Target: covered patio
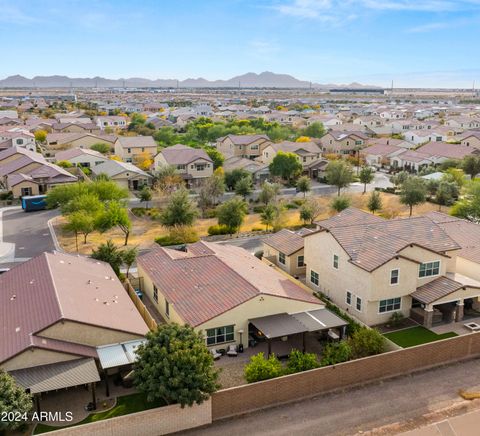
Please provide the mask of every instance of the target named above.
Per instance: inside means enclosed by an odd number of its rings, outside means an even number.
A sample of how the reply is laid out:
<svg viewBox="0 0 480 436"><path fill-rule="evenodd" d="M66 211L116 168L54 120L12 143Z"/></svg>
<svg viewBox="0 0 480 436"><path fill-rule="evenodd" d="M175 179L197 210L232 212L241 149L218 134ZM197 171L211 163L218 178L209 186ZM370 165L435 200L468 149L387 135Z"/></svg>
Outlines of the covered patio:
<svg viewBox="0 0 480 436"><path fill-rule="evenodd" d="M411 312L411 317L421 324L430 329L435 325L453 323L453 322L462 323L466 317L480 315L480 312L476 311L480 309L480 283L463 275L455 274L446 274L448 275L439 277L426 284L419 287L416 291L411 294L413 300Z"/></svg>
<svg viewBox="0 0 480 436"><path fill-rule="evenodd" d="M290 314L284 313L255 318L249 320L249 349L254 348L262 343L266 343L266 352L267 358L273 352L280 356L288 355L294 347L304 352L307 352L307 334L324 332L326 337L337 340L341 340L344 336L347 322L328 310L324 308L320 309ZM296 346L292 346L292 342L296 342Z"/></svg>
<svg viewBox="0 0 480 436"><path fill-rule="evenodd" d="M97 403L95 386L100 380L100 378L94 358L83 358L57 363L44 365L12 371L10 373L15 379L19 385L34 396L35 404L37 412L41 412L41 394L79 386L84 385L89 387L90 397L93 404Z"/></svg>

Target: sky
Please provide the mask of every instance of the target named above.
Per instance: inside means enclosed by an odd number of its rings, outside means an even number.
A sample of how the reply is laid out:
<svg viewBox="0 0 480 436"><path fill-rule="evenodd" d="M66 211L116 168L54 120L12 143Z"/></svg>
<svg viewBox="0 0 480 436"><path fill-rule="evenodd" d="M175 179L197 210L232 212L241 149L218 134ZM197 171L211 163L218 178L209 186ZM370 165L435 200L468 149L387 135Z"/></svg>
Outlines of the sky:
<svg viewBox="0 0 480 436"><path fill-rule="evenodd" d="M18 74L28 77L59 74L74 77L94 77L121 78L134 77L183 79L201 77L208 79L226 79L249 72L272 71L319 83L341 84L355 82L374 85L402 87L453 87L470 88L475 80L480 88L480 0L113 0L0 0L0 78Z"/></svg>

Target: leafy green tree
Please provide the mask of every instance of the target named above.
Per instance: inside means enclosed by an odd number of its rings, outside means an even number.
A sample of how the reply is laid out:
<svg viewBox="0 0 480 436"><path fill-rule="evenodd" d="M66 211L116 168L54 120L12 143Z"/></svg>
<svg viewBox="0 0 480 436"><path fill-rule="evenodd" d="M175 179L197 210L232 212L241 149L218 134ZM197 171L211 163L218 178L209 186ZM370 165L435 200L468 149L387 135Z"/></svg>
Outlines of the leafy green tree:
<svg viewBox="0 0 480 436"><path fill-rule="evenodd" d="M445 171L451 168L458 168L459 165L461 165L461 162L455 159L447 159L438 166L440 167L438 167L440 171Z"/></svg>
<svg viewBox="0 0 480 436"><path fill-rule="evenodd" d="M126 275L128 279L129 276L129 272L131 267L135 262L137 258L138 254L138 248L136 247L130 247L132 248L124 249L121 254L123 263L127 268Z"/></svg>
<svg viewBox="0 0 480 436"><path fill-rule="evenodd" d="M87 192L89 193L83 193L76 196L62 206L61 210L63 214L70 214L76 212L83 211L91 215L96 215L104 209L105 205L100 200L96 194Z"/></svg>
<svg viewBox="0 0 480 436"><path fill-rule="evenodd" d="M184 182L181 176L177 171L175 167L171 165L161 165L156 171L154 175L153 184L155 188L164 193L168 195L172 193L176 189L184 185Z"/></svg>
<svg viewBox="0 0 480 436"><path fill-rule="evenodd" d="M452 208L450 213L454 216L464 218L477 223L480 223L480 180L476 179L474 181L470 181L466 186L465 192L462 199L457 202Z"/></svg>
<svg viewBox="0 0 480 436"><path fill-rule="evenodd" d="M301 206L299 211L300 215L300 219L305 223L309 223L312 225L314 222L323 211L323 207L317 199L310 197Z"/></svg>
<svg viewBox="0 0 480 436"><path fill-rule="evenodd" d="M472 155L469 155L464 157L461 164L463 171L473 179L480 173L480 157Z"/></svg>
<svg viewBox="0 0 480 436"><path fill-rule="evenodd" d="M458 185L454 182L449 182L446 180L442 180L438 185L437 193L436 191L435 196L435 200L438 204L438 210L441 210L442 206L451 206L455 201L458 197L460 193L458 187Z"/></svg>
<svg viewBox="0 0 480 436"><path fill-rule="evenodd" d="M335 343L328 343L324 348L322 352L321 364L322 368L324 366L333 365L350 360L352 354L352 350L348 342L348 341L343 340Z"/></svg>
<svg viewBox="0 0 480 436"><path fill-rule="evenodd" d="M338 190L337 195L340 196L341 189L348 187L353 180L353 172L351 166L347 162L340 160L336 160L329 163L326 168L326 174L327 182L332 185L336 186Z"/></svg>
<svg viewBox="0 0 480 436"><path fill-rule="evenodd" d="M115 181L109 180L102 180L97 178L95 182L87 184L89 192L96 194L101 202L117 201L119 202L124 200L128 198L129 194L128 189L120 187Z"/></svg>
<svg viewBox="0 0 480 436"><path fill-rule="evenodd" d="M381 210L383 206L382 201L382 199L379 192L377 191L372 191L369 197L367 205L368 208L374 215L376 211Z"/></svg>
<svg viewBox="0 0 480 436"><path fill-rule="evenodd" d="M341 196L334 198L331 203L331 209L337 212L340 212L350 207L351 203L351 199L345 196Z"/></svg>
<svg viewBox="0 0 480 436"><path fill-rule="evenodd" d="M410 174L408 172L404 171L400 171L400 172L391 177L390 182L397 188L401 187L406 180L410 177Z"/></svg>
<svg viewBox="0 0 480 436"><path fill-rule="evenodd" d="M302 134L309 137L314 138L320 138L325 135L325 129L322 123L320 122L314 122L308 126L303 130Z"/></svg>
<svg viewBox="0 0 480 436"><path fill-rule="evenodd" d="M303 193L305 198L307 193L311 190L311 181L309 177L307 176L301 176L297 181L296 186L298 191Z"/></svg>
<svg viewBox="0 0 480 436"><path fill-rule="evenodd" d="M223 165L225 158L222 153L215 148L213 147L205 147L205 150L208 155L213 162L214 168L215 169L223 166Z"/></svg>
<svg viewBox="0 0 480 436"><path fill-rule="evenodd" d="M187 405L191 406L195 403L199 404L208 399L218 388L218 373L214 366L213 358L205 344L205 340L201 334L188 325L182 326L175 324L165 324L158 327L155 331L147 333L147 341L136 349L137 359L134 365L134 382L138 390L146 394L148 401L162 400L169 404L179 404L183 407Z"/></svg>
<svg viewBox="0 0 480 436"><path fill-rule="evenodd" d="M12 376L2 369L0 369L0 413L8 415L10 413L19 414L21 415L29 413L32 408L33 404L31 395L26 393L24 388L18 385ZM0 422L0 434L8 430L19 430L25 423L21 420L6 420L2 419Z"/></svg>
<svg viewBox="0 0 480 436"><path fill-rule="evenodd" d="M118 227L125 235L124 245L126 246L128 244L128 240L131 230L131 221L128 215L128 211L123 205L116 201L112 201L107 204L104 212L98 217L96 226L102 233L114 227Z"/></svg>
<svg viewBox="0 0 480 436"><path fill-rule="evenodd" d="M193 201L189 197L188 191L183 188L176 191L170 196L169 201L165 209L160 215L160 221L165 227L184 226L192 226L198 215L198 211Z"/></svg>
<svg viewBox="0 0 480 436"><path fill-rule="evenodd" d="M152 199L152 193L151 189L147 186L143 186L143 187L139 193L139 197L140 201L145 203L145 208L148 209L148 204Z"/></svg>
<svg viewBox="0 0 480 436"><path fill-rule="evenodd" d="M58 161L56 164L60 167L65 169L74 167L73 166L73 165L70 161L64 160L62 161Z"/></svg>
<svg viewBox="0 0 480 436"><path fill-rule="evenodd" d="M267 360L264 356L265 353L261 352L250 357L250 361L244 368L244 375L247 382L250 383L270 379L281 376L283 373L283 368L281 363L273 353Z"/></svg>
<svg viewBox="0 0 480 436"><path fill-rule="evenodd" d="M434 179L430 179L425 181L427 193L428 193L430 199L436 195L440 182L439 180Z"/></svg>
<svg viewBox="0 0 480 436"><path fill-rule="evenodd" d="M88 235L97 229L97 218L98 214L92 214L87 211L83 210L79 210L67 215L67 223L65 226L65 230L75 233L76 243L76 249L78 253L78 234L82 234L84 238L83 244L86 244Z"/></svg>
<svg viewBox="0 0 480 436"><path fill-rule="evenodd" d="M269 227L273 227L280 213L279 207L272 203L268 203L264 208L261 214L260 215L261 219L261 223L265 225L266 227L266 231L268 231Z"/></svg>
<svg viewBox="0 0 480 436"><path fill-rule="evenodd" d="M459 189L465 185L466 181L465 174L463 170L459 168L448 168L444 173L441 180L449 181L452 182L456 183L459 188Z"/></svg>
<svg viewBox="0 0 480 436"><path fill-rule="evenodd" d="M59 207L63 209L68 202L82 194L89 194L89 188L86 183L74 183L72 184L59 185L54 187L47 192L46 202L47 208L52 209Z"/></svg>
<svg viewBox="0 0 480 436"><path fill-rule="evenodd" d="M275 183L264 182L261 187L261 191L259 194L258 200L266 205L275 200L278 195L280 191L281 187L279 184Z"/></svg>
<svg viewBox="0 0 480 436"><path fill-rule="evenodd" d="M107 240L107 242L99 245L97 249L92 250L91 258L105 262L109 264L112 268L117 276L121 275L120 274L120 268L123 262L123 254L121 250L114 244L112 240Z"/></svg>
<svg viewBox="0 0 480 436"><path fill-rule="evenodd" d="M317 368L320 366L315 353L304 353L298 350L294 349L290 352L285 370L286 374L291 374L305 371Z"/></svg>
<svg viewBox="0 0 480 436"><path fill-rule="evenodd" d="M375 329L365 328L365 327L359 329L353 333L349 340L349 344L351 349L353 358L359 358L382 353L385 351L385 339L379 331Z"/></svg>
<svg viewBox="0 0 480 436"><path fill-rule="evenodd" d="M99 142L101 143L96 143L91 146L90 149L98 152L105 155L106 154L110 153L111 149L111 148L108 144Z"/></svg>
<svg viewBox="0 0 480 436"><path fill-rule="evenodd" d="M409 216L412 216L413 206L425 203L426 199L426 185L425 180L419 177L411 176L403 183L400 195L400 202L405 205L408 205L410 210Z"/></svg>
<svg viewBox="0 0 480 436"><path fill-rule="evenodd" d="M225 172L224 178L225 182L226 185L229 190L233 190L235 187L238 181L244 178L251 177L251 174L247 171L243 169L239 168L231 171Z"/></svg>
<svg viewBox="0 0 480 436"><path fill-rule="evenodd" d="M235 193L238 195L242 196L245 200L252 192L252 181L251 176L250 176L239 179L235 185Z"/></svg>
<svg viewBox="0 0 480 436"><path fill-rule="evenodd" d="M287 153L279 151L273 159L269 166L269 169L272 176L276 176L280 177L284 180L291 181L296 179L301 173L303 169L302 165L299 160L297 156L293 153Z"/></svg>
<svg viewBox="0 0 480 436"><path fill-rule="evenodd" d="M229 200L225 202L217 207L217 217L219 225L224 225L228 228L229 234L235 233L239 230L248 211L248 206L244 200L238 197Z"/></svg>
<svg viewBox="0 0 480 436"><path fill-rule="evenodd" d="M359 178L360 182L364 184L364 188L363 193L364 195L366 192L366 188L368 183L369 185L374 179L374 172L372 168L368 166L363 166L360 171L359 176Z"/></svg>

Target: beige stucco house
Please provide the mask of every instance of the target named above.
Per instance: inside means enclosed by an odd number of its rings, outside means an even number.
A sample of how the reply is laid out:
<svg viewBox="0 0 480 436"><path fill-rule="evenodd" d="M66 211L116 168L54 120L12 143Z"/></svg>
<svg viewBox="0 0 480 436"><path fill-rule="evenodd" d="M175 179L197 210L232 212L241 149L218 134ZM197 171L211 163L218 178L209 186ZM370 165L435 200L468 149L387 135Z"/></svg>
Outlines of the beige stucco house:
<svg viewBox="0 0 480 436"><path fill-rule="evenodd" d="M131 163L136 163L136 162L140 155L147 153L152 159L157 153L157 145L152 136L119 136L114 144L114 149L115 155L122 159L124 162Z"/></svg>
<svg viewBox="0 0 480 436"><path fill-rule="evenodd" d="M307 283L312 289L324 294L344 310L367 325L374 325L387 322L394 312L400 312L405 316L411 316L428 327L437 322L446 322L463 319L465 309L475 309L479 307L480 285L479 274L472 273L472 264L479 260L477 256L471 257L471 250L466 248L465 225L473 233L480 248L480 227L442 214L404 219L387 220L350 207L334 217L317 223L318 230L304 236L304 258L307 266L306 277ZM454 229L459 226L463 228L460 238ZM469 257L465 260L465 250Z"/></svg>
<svg viewBox="0 0 480 436"><path fill-rule="evenodd" d="M295 154L298 158L304 169L321 158L321 149L316 143L311 141L307 142L298 142L284 141L279 143L273 143L265 147L262 153L261 160L264 164L270 164L276 156L278 152L291 153Z"/></svg>
<svg viewBox="0 0 480 436"><path fill-rule="evenodd" d="M320 139L322 151L326 153L347 154L354 154L359 149L364 147L368 138L365 134L361 132L339 131L330 131Z"/></svg>
<svg viewBox="0 0 480 436"><path fill-rule="evenodd" d="M235 156L250 159L254 159L260 157L263 151L271 142L270 138L266 135L228 135L217 140L217 148L224 156L228 157Z"/></svg>
<svg viewBox="0 0 480 436"><path fill-rule="evenodd" d="M306 288L241 248L202 241L198 243L187 245L184 251L165 248L157 246L150 252L138 258L138 273L144 282L144 293L165 320L182 324L188 324L204 334L207 346L216 347L242 343L244 347L249 347L248 334L252 327L252 320L273 315L294 314L306 311L324 309L324 305Z"/></svg>
<svg viewBox="0 0 480 436"><path fill-rule="evenodd" d="M214 167L213 161L203 149L197 149L181 144L177 144L163 149L154 157L154 166L155 170L165 166L173 166L185 181L188 187L197 187L207 178L213 175Z"/></svg>

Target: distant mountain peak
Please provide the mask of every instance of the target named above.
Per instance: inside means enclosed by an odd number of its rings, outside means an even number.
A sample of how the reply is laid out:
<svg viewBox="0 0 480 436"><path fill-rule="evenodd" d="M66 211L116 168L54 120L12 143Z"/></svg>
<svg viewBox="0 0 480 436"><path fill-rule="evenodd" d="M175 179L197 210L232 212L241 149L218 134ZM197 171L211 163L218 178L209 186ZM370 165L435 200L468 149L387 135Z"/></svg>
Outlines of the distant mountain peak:
<svg viewBox="0 0 480 436"><path fill-rule="evenodd" d="M102 88L123 87L137 88L148 87L166 88L179 86L184 88L195 87L208 87L217 88L222 87L231 88L240 86L246 88L306 88L310 87L324 89L335 87L348 87L363 88L368 86L357 83L353 83L349 85L324 85L300 80L288 74L280 74L269 71L264 71L260 73L251 72L233 77L227 80L210 80L200 77L183 80L171 79L158 79L132 78L110 79L97 76L90 78L72 78L63 75L41 76L36 76L30 79L20 75L12 75L0 81L0 88L30 87L47 88L89 88L98 87Z"/></svg>

